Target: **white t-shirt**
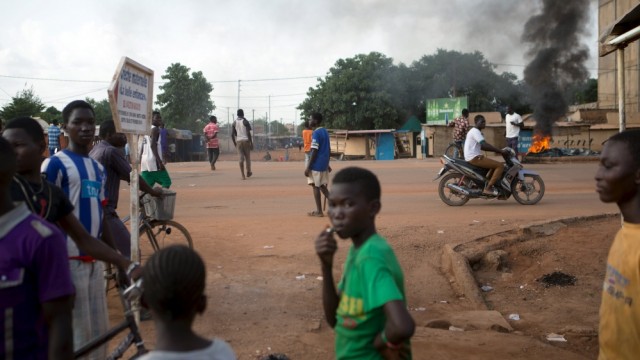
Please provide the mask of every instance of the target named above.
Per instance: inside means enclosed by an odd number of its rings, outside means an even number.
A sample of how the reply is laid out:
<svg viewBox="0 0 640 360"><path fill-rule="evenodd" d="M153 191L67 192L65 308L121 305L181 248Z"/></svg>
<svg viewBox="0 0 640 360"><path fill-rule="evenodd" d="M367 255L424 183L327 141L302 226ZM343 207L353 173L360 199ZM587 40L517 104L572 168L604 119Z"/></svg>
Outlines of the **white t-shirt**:
<svg viewBox="0 0 640 360"><path fill-rule="evenodd" d="M237 358L229 344L222 340L217 338L214 338L210 346L200 350L185 352L162 351L156 350L150 352L137 359L141 360L180 360L184 359L195 360L236 360Z"/></svg>
<svg viewBox="0 0 640 360"><path fill-rule="evenodd" d="M514 112L513 114L506 114L505 120L506 124L506 137L509 138L519 137L520 128L519 126L515 126L510 123L514 122L518 124L522 123L523 121L520 115Z"/></svg>
<svg viewBox="0 0 640 360"><path fill-rule="evenodd" d="M151 136L145 134L139 141L138 145L139 149L139 153L142 152L141 159L140 158L141 171L158 171L156 159L151 149L151 142L152 144ZM157 147L157 151L161 161L162 159L162 151L160 141L158 137ZM157 126L152 126L152 129L156 127Z"/></svg>
<svg viewBox="0 0 640 360"><path fill-rule="evenodd" d="M464 155L465 161L469 161L479 155L483 155L481 148L481 142L485 140L482 134L479 129L473 127L468 131L464 145Z"/></svg>

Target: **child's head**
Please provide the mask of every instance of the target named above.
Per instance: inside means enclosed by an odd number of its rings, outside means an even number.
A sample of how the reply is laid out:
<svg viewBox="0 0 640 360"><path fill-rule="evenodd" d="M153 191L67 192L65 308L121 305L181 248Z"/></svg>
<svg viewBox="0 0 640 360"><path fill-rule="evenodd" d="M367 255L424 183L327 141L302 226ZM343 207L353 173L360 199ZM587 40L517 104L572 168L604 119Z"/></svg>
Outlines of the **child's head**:
<svg viewBox="0 0 640 360"><path fill-rule="evenodd" d="M196 314L204 312L206 307L205 282L206 269L203 260L194 250L182 245L168 246L153 254L146 263L143 270L144 291L143 299L156 317L163 322L192 321Z"/></svg>
<svg viewBox="0 0 640 360"><path fill-rule="evenodd" d="M44 133L40 124L32 118L28 117L22 117L11 120L7 125L1 136L8 141L16 152L17 158L17 173L22 174L32 171L39 171L42 158L42 154L46 146Z"/></svg>
<svg viewBox="0 0 640 360"><path fill-rule="evenodd" d="M348 167L337 172L333 179L329 199L329 208L328 213L336 233L342 238L350 238L363 232L375 226L375 218L381 208L380 195L381 197L381 189L380 184L375 174L368 170L356 167Z"/></svg>
<svg viewBox="0 0 640 360"><path fill-rule="evenodd" d="M125 135L117 132L114 121L112 120L108 120L101 123L99 131L99 137L103 140L107 142L111 145L115 147L125 147L127 140Z"/></svg>
<svg viewBox="0 0 640 360"><path fill-rule="evenodd" d="M87 147L92 144L95 136L95 129L96 125L95 118L95 114L92 106L84 100L76 100L66 105L62 112L64 128L68 134L70 143L74 144L78 146Z"/></svg>
<svg viewBox="0 0 640 360"><path fill-rule="evenodd" d="M319 113L315 112L310 115L309 121L309 125L311 128L316 127L317 127L322 123L323 119L322 115Z"/></svg>
<svg viewBox="0 0 640 360"><path fill-rule="evenodd" d="M602 202L615 202L619 205L632 199L640 195L640 130L629 130L614 135L605 142L601 156L599 166L595 176L596 184L596 189Z"/></svg>

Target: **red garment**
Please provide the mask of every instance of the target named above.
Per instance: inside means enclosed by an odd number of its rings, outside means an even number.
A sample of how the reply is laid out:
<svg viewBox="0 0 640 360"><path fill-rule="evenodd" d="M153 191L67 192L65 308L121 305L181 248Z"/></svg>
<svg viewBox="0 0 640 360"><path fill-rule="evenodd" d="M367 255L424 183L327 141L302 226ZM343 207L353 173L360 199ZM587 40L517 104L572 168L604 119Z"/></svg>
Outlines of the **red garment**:
<svg viewBox="0 0 640 360"><path fill-rule="evenodd" d="M218 148L219 146L219 141L217 136L212 137L218 133L219 129L218 125L214 123L210 122L210 123L206 125L203 131L203 132L208 139L206 145L207 148Z"/></svg>
<svg viewBox="0 0 640 360"><path fill-rule="evenodd" d="M470 126L469 123L468 119L462 116L461 116L453 120L454 124L454 141L465 141L467 132L468 132Z"/></svg>

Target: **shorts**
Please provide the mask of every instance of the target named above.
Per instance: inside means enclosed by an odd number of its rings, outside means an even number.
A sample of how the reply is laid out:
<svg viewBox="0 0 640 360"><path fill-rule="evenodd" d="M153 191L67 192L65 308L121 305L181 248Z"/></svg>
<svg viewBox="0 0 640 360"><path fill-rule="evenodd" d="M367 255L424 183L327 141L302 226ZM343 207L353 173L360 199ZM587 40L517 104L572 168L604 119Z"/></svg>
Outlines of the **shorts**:
<svg viewBox="0 0 640 360"><path fill-rule="evenodd" d="M155 171L143 171L139 174L149 186L153 187L156 183L160 184L164 188L170 188L172 182L166 169L165 170Z"/></svg>
<svg viewBox="0 0 640 360"><path fill-rule="evenodd" d="M329 172L327 171L313 171L312 169L311 173L311 177L307 177L307 181L308 185L314 185L315 187L319 187L328 185L329 179Z"/></svg>

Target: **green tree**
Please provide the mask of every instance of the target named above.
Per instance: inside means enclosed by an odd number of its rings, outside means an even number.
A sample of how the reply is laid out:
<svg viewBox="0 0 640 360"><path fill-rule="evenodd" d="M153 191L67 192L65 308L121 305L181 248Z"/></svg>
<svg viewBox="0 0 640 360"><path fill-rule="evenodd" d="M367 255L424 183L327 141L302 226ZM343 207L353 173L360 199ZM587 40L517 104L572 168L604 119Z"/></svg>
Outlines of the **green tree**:
<svg viewBox="0 0 640 360"><path fill-rule="evenodd" d="M567 97L569 104L580 104L594 102L598 101L597 100L598 84L597 79L592 78L583 83L578 83L571 86L567 89L568 94L564 95Z"/></svg>
<svg viewBox="0 0 640 360"><path fill-rule="evenodd" d="M94 108L96 123L99 124L109 120L113 120L113 118L109 102L106 98L100 101L96 101L95 99L86 97L88 98L84 99Z"/></svg>
<svg viewBox="0 0 640 360"><path fill-rule="evenodd" d="M59 111L56 107L52 106L51 106L47 108L42 112L40 112L37 116L50 123L55 119L57 119L60 123L62 122L62 118L61 111Z"/></svg>
<svg viewBox="0 0 640 360"><path fill-rule="evenodd" d="M6 121L17 117L28 116L36 116L42 112L46 107L40 98L34 93L33 88L21 90L13 97L11 102L3 107L0 111L0 117Z"/></svg>
<svg viewBox="0 0 640 360"><path fill-rule="evenodd" d="M486 59L483 54L477 51L472 53L464 53L439 49L434 55L426 55L411 65L410 70L411 75L407 78L407 82L411 89L411 94L419 94L423 99L457 97L467 96L469 111L496 111L507 105L511 105L517 111L525 111L527 107L524 94L524 85L518 82L515 75L507 72L500 74L495 73L495 66Z"/></svg>
<svg viewBox="0 0 640 360"><path fill-rule="evenodd" d="M338 60L324 79L318 79L318 85L307 92L307 97L299 107L302 112L303 117L307 117L313 112L320 112L325 119L324 126L333 128L352 129L396 128L401 122L401 113L394 102L394 98L391 94L396 70L393 65L393 60L377 52L373 52L367 55L361 53L352 58Z"/></svg>
<svg viewBox="0 0 640 360"><path fill-rule="evenodd" d="M195 131L202 131L197 124L196 120L201 119L207 119L209 114L216 108L209 95L213 91L213 87L206 79L201 72L193 72L189 74L190 68L175 62L167 68L166 72L161 78L166 81L159 89L163 92L158 94L156 104L160 106L162 115L167 127L173 127Z"/></svg>

